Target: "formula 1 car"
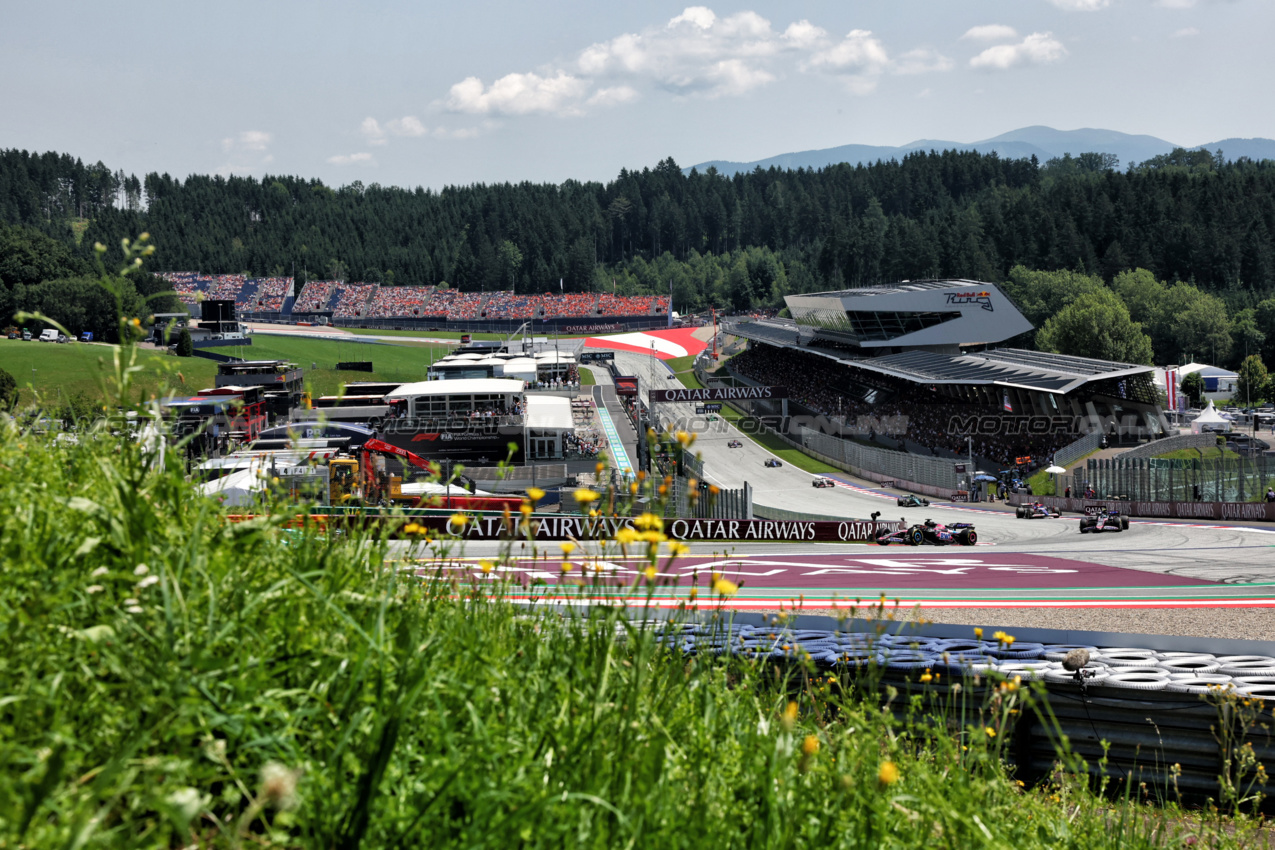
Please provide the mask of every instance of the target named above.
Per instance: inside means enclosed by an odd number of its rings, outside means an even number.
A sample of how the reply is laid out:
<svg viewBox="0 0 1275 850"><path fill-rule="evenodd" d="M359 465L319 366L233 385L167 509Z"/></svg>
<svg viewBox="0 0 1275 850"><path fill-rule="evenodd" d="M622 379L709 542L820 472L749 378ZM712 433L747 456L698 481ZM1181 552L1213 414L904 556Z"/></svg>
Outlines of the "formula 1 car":
<svg viewBox="0 0 1275 850"><path fill-rule="evenodd" d="M1129 529L1129 518L1120 514L1118 509L1113 508L1080 518L1080 533L1094 533L1119 532Z"/></svg>
<svg viewBox="0 0 1275 850"><path fill-rule="evenodd" d="M782 466L782 462L775 458L769 458L764 461L764 466L768 468L777 468Z"/></svg>
<svg viewBox="0 0 1275 850"><path fill-rule="evenodd" d="M912 494L909 495L897 497L896 504L901 507L922 507L929 506L929 501Z"/></svg>
<svg viewBox="0 0 1275 850"><path fill-rule="evenodd" d="M975 545L978 538L973 525L969 523L956 523L945 525L928 519L922 524L913 525L897 531L881 530L876 537L876 542L881 545L888 545L895 543L910 545Z"/></svg>
<svg viewBox="0 0 1275 850"><path fill-rule="evenodd" d="M1016 508L1016 517L1020 519L1057 518L1061 517L1061 511L1056 508L1048 507L1039 502L1028 505L1020 506Z"/></svg>
<svg viewBox="0 0 1275 850"><path fill-rule="evenodd" d="M832 479L820 477L815 477L812 482L812 486L816 488L832 488L836 486L835 482Z"/></svg>
<svg viewBox="0 0 1275 850"><path fill-rule="evenodd" d="M728 448L738 448L742 447L742 442L736 440L732 440L727 443Z"/></svg>

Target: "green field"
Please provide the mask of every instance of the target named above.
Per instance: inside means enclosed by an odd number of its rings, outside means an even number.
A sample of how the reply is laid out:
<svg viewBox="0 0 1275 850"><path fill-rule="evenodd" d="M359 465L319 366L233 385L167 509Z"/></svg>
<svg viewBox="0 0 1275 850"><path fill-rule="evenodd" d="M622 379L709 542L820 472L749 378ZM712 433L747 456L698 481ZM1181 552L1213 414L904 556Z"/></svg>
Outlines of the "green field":
<svg viewBox="0 0 1275 850"><path fill-rule="evenodd" d="M60 406L63 402L79 398L88 403L102 398L101 377L112 369L115 346L82 343L58 344L0 339L0 367L13 375L20 389L19 405L24 406L38 400L45 406ZM199 358L178 358L153 350L141 350L139 362L142 367L137 383L145 394L167 395L185 390L190 392L213 385L216 368L215 362Z"/></svg>
<svg viewBox="0 0 1275 850"><path fill-rule="evenodd" d="M1232 459L1240 456L1237 452L1227 449L1223 450L1215 446L1199 450L1193 449L1181 449L1154 456L1157 458L1187 460L1214 459L1225 458Z"/></svg>
<svg viewBox="0 0 1275 850"><path fill-rule="evenodd" d="M289 359L304 368L307 388L314 395L336 394L342 382L370 380L407 381L424 380L428 365L450 351L446 346L421 343L382 344L257 335L250 346L231 346L215 349L219 353L247 359ZM115 346L73 343L65 345L0 339L0 366L13 374L22 392L19 403L25 405L35 399L30 386L49 404L59 404L59 394L67 399L82 396L92 401L101 397L99 358L110 368ZM200 357L178 358L150 349L140 349L144 370L139 384L148 393L163 395L194 391L213 386L217 363ZM336 371L338 361L372 361L374 372Z"/></svg>

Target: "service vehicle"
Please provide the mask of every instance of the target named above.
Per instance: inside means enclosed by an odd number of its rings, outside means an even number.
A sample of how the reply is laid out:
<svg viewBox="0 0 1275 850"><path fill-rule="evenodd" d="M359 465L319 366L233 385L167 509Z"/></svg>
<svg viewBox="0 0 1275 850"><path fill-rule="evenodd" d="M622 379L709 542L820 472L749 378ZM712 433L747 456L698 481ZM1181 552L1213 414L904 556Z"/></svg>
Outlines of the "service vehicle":
<svg viewBox="0 0 1275 850"><path fill-rule="evenodd" d="M42 331L38 339L42 342L56 342L59 335L57 330L50 328Z"/></svg>
<svg viewBox="0 0 1275 850"><path fill-rule="evenodd" d="M897 497L896 504L901 507L928 507L930 504L929 500L920 497L914 494L910 494L906 496Z"/></svg>
<svg viewBox="0 0 1275 850"><path fill-rule="evenodd" d="M927 519L921 524L916 524L894 531L883 529L876 535L876 542L881 545L900 544L916 546L923 545L975 545L978 539L975 527L969 523L955 523L948 525Z"/></svg>
<svg viewBox="0 0 1275 850"><path fill-rule="evenodd" d="M1061 511L1057 508L1049 507L1040 502L1035 502L1029 505L1018 506L1016 509L1016 517L1020 519L1061 518Z"/></svg>

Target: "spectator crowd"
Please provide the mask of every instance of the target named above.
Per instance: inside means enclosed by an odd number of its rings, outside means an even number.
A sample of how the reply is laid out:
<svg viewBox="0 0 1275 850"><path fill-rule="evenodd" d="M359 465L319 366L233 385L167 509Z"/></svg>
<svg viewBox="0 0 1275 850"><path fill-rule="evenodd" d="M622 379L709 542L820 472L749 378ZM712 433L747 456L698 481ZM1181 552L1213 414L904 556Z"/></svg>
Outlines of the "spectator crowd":
<svg viewBox="0 0 1275 850"><path fill-rule="evenodd" d="M484 293L426 286L396 286L323 280L307 282L297 293L291 312L301 314L327 311L340 318L427 318L451 320L501 319L506 320L661 315L668 310L668 296L623 296L607 293L546 293L542 295L521 295L506 291ZM205 275L195 272L167 272L162 275L188 305L205 299L234 300L239 311L281 313L293 286L293 278L248 278L243 275Z"/></svg>
<svg viewBox="0 0 1275 850"><path fill-rule="evenodd" d="M973 437L972 454L1006 467L1013 466L1018 458L1032 457L1031 466L1046 466L1055 451L1079 438L1079 433L1020 434L1010 427L997 434L966 434L956 426L971 416L1005 418L1007 412L997 405L959 401L936 393L925 393L920 386L901 380L888 389L878 389L870 402L845 390L854 384L848 370L828 359L790 349L756 346L730 360L730 366L737 373L766 385L787 387L790 399L820 415L842 420L846 431L865 434L870 441L886 447L923 454L961 458L971 452L966 437Z"/></svg>

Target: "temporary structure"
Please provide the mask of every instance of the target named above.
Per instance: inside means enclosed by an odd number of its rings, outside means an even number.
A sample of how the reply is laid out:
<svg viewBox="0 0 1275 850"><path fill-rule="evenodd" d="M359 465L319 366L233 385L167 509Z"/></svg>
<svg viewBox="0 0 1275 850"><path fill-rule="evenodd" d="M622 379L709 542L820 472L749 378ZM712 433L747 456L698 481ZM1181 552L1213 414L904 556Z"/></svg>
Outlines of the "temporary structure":
<svg viewBox="0 0 1275 850"><path fill-rule="evenodd" d="M1225 432L1231 430L1231 423L1216 410L1211 399L1204 411L1191 422L1191 433L1198 434L1208 431L1214 431Z"/></svg>

